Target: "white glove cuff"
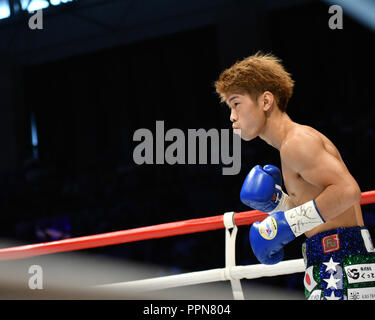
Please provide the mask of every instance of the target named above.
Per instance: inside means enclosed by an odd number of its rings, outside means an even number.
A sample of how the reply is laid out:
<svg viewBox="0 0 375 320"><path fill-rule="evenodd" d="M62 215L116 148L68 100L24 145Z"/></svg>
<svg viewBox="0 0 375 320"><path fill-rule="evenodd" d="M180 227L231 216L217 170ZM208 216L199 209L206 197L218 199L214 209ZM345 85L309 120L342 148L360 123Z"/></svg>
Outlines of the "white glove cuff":
<svg viewBox="0 0 375 320"><path fill-rule="evenodd" d="M305 203L299 206L289 210L284 213L286 219L291 229L296 237L297 237L306 232L325 222L321 216L317 208L314 200Z"/></svg>
<svg viewBox="0 0 375 320"><path fill-rule="evenodd" d="M278 185L276 185L276 188L281 191L282 194L281 199L280 199L278 204L275 209L274 209L270 212L269 212L270 214L275 212L282 211L286 211L293 208L295 206L291 199L287 194L283 192L282 188Z"/></svg>

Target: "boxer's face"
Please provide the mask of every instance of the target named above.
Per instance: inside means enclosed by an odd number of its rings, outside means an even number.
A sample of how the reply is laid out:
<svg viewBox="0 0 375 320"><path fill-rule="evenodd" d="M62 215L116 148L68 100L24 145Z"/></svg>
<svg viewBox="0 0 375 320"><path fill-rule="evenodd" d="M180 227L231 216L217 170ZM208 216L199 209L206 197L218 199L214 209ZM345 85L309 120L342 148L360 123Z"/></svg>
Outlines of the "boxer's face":
<svg viewBox="0 0 375 320"><path fill-rule="evenodd" d="M259 104L258 101L254 101L248 94L241 94L233 93L228 96L226 102L229 107L231 111L230 116L230 121L234 123L232 126L236 134L240 134L239 133L238 129L240 129L241 138L246 141L250 141L258 136L264 127L266 120L265 112Z"/></svg>

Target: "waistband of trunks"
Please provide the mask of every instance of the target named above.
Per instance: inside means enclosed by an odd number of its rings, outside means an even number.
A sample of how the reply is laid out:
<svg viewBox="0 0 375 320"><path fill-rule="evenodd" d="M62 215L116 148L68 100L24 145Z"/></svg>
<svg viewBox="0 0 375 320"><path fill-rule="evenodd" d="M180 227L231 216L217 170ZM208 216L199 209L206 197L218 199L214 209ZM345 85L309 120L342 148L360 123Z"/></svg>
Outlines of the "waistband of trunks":
<svg viewBox="0 0 375 320"><path fill-rule="evenodd" d="M305 245L306 259L307 267L314 264L321 263L324 258L327 257L333 256L337 259L341 259L350 255L363 255L374 254L374 249L370 235L368 231L365 227L355 226L357 227L339 228L333 229L319 233L309 238L307 238L304 244Z"/></svg>

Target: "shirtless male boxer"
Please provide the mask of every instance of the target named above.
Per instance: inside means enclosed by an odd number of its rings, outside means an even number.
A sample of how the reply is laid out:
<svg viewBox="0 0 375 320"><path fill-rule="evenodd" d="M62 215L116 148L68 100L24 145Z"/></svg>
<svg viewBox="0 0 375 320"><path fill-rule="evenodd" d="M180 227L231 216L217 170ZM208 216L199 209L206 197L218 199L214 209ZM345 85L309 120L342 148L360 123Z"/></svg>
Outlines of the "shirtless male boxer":
<svg viewBox="0 0 375 320"><path fill-rule="evenodd" d="M283 260L283 247L303 233L307 236L302 248L306 268L304 282L306 299L375 299L375 251L368 230L365 228L360 205L361 191L356 181L348 170L334 144L325 136L311 127L294 122L286 113L287 104L292 95L294 82L277 57L271 54L259 53L239 61L223 72L215 83L216 90L222 99L230 108L230 119L233 124L233 128L246 142L259 137L280 152L282 174L277 167L270 165L253 167L247 176L242 187L240 197L242 202L251 208L270 213L266 219L251 226L249 236L252 249L258 260L264 264L275 264ZM282 190L282 177L284 181L286 193Z"/></svg>

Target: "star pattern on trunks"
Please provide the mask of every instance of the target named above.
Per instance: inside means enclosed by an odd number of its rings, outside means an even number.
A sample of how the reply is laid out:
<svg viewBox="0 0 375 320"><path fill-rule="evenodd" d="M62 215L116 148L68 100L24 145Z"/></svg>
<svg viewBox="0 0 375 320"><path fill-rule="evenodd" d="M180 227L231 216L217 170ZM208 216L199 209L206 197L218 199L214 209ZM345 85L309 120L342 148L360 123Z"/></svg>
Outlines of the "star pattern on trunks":
<svg viewBox="0 0 375 320"><path fill-rule="evenodd" d="M333 270L333 272L336 272L336 266L340 264L341 263L335 262L333 261L332 256L329 261L330 262L324 262L322 263L326 266L326 270L324 271L328 272L329 270Z"/></svg>
<svg viewBox="0 0 375 320"><path fill-rule="evenodd" d="M330 296L325 296L326 300L340 300L340 297L336 297L334 293L334 291L332 291Z"/></svg>
<svg viewBox="0 0 375 320"><path fill-rule="evenodd" d="M329 279L323 279L326 283L327 281L327 288L332 288L337 289L337 285L336 284L342 279L338 279L334 278L333 274L331 274Z"/></svg>

